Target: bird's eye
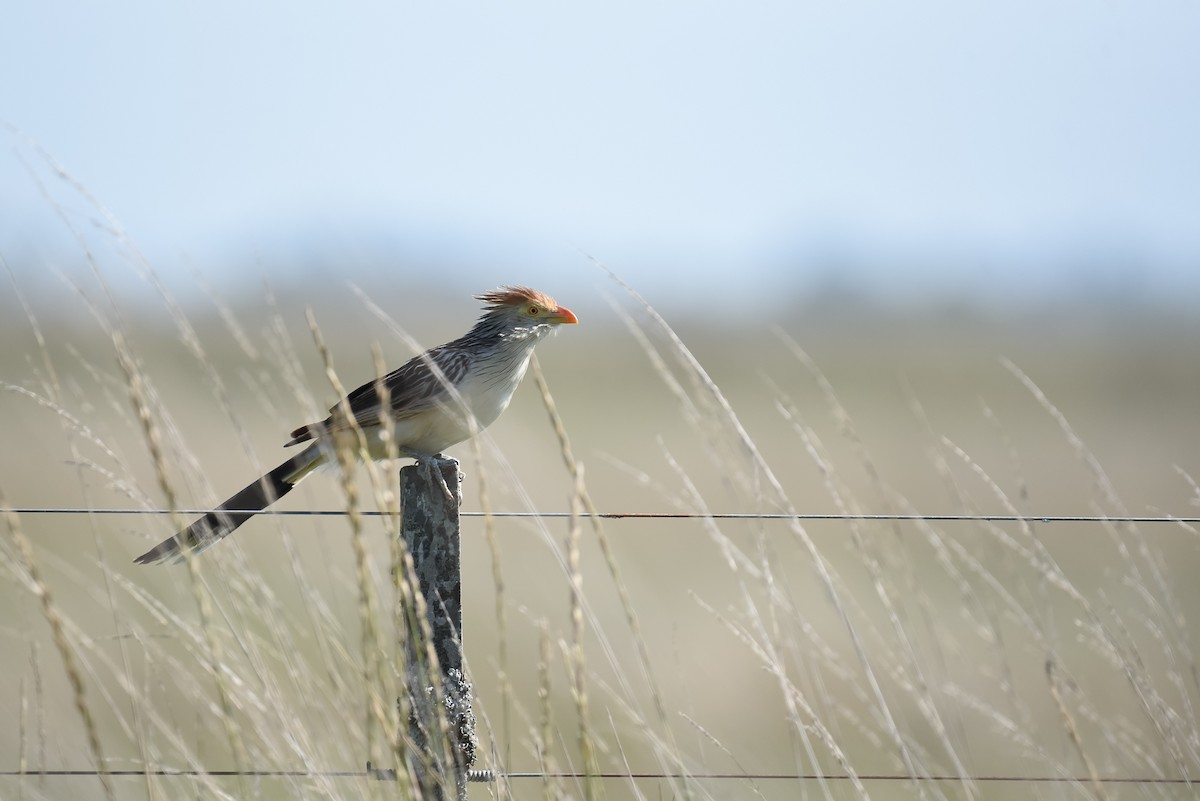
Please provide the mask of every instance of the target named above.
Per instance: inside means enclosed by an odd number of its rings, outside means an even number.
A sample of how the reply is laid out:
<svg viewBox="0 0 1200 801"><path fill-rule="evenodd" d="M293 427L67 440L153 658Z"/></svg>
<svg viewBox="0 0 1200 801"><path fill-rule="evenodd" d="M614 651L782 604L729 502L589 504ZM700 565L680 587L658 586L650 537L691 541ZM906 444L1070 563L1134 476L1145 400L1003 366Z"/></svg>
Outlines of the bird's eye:
<svg viewBox="0 0 1200 801"><path fill-rule="evenodd" d="M528 310L528 314L532 316L536 316L539 312L539 308L536 306L531 306Z"/></svg>

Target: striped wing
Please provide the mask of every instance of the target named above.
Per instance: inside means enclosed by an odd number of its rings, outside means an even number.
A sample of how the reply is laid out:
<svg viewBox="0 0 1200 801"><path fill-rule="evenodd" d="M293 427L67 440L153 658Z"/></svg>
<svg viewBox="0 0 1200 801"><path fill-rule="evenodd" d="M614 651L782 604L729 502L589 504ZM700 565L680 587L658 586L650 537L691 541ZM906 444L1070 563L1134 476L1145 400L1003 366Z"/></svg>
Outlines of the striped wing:
<svg viewBox="0 0 1200 801"><path fill-rule="evenodd" d="M473 357L468 349L443 345L412 359L379 380L368 382L349 393L346 399L359 427L370 428L382 424L382 411L380 403L380 384L387 388L390 415L398 421L452 400L449 387L460 383L470 367ZM349 429L339 403L330 409L330 416L320 424L304 426L293 431L289 446L307 441L324 432ZM438 369L432 369L430 362Z"/></svg>

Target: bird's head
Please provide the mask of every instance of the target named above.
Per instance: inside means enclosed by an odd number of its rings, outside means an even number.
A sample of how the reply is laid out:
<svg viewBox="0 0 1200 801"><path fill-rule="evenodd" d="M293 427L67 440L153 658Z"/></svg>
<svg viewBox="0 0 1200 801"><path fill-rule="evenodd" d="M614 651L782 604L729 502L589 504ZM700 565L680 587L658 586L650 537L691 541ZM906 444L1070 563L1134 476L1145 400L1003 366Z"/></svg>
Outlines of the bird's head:
<svg viewBox="0 0 1200 801"><path fill-rule="evenodd" d="M570 310L557 304L553 298L539 291L524 286L513 286L498 288L475 297L484 302L485 313L480 322L500 325L520 335L543 335L562 324L578 324L578 318Z"/></svg>

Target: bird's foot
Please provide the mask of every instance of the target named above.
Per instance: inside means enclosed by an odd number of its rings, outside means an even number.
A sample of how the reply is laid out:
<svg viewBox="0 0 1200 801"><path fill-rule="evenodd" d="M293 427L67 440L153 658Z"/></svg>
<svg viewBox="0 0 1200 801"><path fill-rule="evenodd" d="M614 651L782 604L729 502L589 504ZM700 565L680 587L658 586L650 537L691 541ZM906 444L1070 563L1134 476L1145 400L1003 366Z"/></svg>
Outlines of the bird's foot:
<svg viewBox="0 0 1200 801"><path fill-rule="evenodd" d="M403 454L414 459L420 469L426 473L428 480L437 482L440 486L447 501L456 508L462 504L461 484L459 484L457 495L451 491L442 473L442 467L448 463L452 464L456 472L458 468L458 460L440 453L431 455L414 451L407 451Z"/></svg>

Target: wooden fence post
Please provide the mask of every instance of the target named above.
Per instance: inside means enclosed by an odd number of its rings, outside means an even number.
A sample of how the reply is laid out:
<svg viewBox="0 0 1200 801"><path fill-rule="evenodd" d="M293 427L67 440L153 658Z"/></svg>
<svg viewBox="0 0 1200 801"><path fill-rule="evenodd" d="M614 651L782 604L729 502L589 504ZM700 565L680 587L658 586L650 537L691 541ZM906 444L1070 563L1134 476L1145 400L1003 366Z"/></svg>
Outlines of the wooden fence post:
<svg viewBox="0 0 1200 801"><path fill-rule="evenodd" d="M400 469L402 516L401 534L412 560L412 571L416 586L412 607L400 610L406 626L404 674L407 678L410 776L416 777L422 798L431 801L466 800L467 773L475 761L477 744L470 686L463 671L459 512L460 478L458 461L450 459L439 462L433 470L418 464Z"/></svg>

